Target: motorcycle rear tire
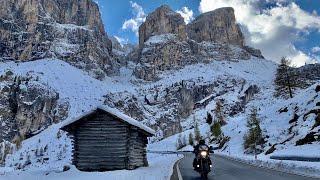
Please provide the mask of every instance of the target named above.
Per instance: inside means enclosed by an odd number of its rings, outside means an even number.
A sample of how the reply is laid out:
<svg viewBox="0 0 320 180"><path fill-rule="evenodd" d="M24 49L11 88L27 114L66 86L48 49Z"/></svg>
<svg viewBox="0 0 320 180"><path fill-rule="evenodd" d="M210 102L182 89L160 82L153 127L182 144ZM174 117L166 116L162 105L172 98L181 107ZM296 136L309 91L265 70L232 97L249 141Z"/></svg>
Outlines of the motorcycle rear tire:
<svg viewBox="0 0 320 180"><path fill-rule="evenodd" d="M208 180L208 173L202 173L201 175L201 179L204 180Z"/></svg>

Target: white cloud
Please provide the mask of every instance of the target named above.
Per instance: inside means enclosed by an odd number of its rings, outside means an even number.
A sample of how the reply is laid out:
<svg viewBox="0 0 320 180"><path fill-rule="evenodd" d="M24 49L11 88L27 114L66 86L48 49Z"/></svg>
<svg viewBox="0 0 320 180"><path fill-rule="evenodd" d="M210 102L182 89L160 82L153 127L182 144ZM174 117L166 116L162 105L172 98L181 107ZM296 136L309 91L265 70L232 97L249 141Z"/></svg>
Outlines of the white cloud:
<svg viewBox="0 0 320 180"><path fill-rule="evenodd" d="M278 61L280 60L282 56L287 56L291 58L295 65L300 65L309 62L312 58L295 48L294 43L302 39L304 35L308 34L312 30L318 30L320 33L320 17L315 13L309 13L301 9L296 3L284 0L238 0L201 0L199 8L200 12L207 12L222 7L233 7L235 10L236 19L241 25L246 38L247 44L257 48L261 49L266 58ZM271 2L275 5L267 9L263 9L264 5Z"/></svg>
<svg viewBox="0 0 320 180"><path fill-rule="evenodd" d="M143 9L140 5L135 2L130 1L131 6L133 9L133 13L134 17L130 19L125 21L122 26L122 29L125 30L129 30L133 31L136 35L137 37L138 35L139 26L145 21L146 15Z"/></svg>
<svg viewBox="0 0 320 180"><path fill-rule="evenodd" d="M318 46L314 47L312 49L313 54L314 53L320 53L320 47Z"/></svg>
<svg viewBox="0 0 320 180"><path fill-rule="evenodd" d="M194 18L193 13L194 12L187 7L182 7L181 9L176 11L178 13L183 17L186 24L190 23Z"/></svg>

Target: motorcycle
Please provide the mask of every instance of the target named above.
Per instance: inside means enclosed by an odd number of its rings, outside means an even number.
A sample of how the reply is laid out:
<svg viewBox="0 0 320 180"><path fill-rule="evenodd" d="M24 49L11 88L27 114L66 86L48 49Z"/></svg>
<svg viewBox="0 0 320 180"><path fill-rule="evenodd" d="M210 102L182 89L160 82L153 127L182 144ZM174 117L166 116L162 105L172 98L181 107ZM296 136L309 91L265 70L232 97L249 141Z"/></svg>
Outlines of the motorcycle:
<svg viewBox="0 0 320 180"><path fill-rule="evenodd" d="M211 171L212 165L210 157L210 153L212 152L213 154L213 148L211 146L209 147L205 145L199 147L199 151L198 155L196 159L196 166L195 170L200 174L202 179L205 180L209 179L208 178L208 173Z"/></svg>

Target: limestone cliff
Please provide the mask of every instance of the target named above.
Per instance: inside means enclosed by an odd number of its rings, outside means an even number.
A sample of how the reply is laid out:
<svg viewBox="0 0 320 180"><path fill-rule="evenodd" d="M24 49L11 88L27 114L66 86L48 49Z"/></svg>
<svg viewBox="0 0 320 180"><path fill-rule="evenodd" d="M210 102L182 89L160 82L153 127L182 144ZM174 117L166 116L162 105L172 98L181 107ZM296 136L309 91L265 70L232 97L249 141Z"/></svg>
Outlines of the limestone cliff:
<svg viewBox="0 0 320 180"><path fill-rule="evenodd" d="M62 59L78 67L97 74L106 72L110 74L116 72L116 63L113 62L111 57L112 45L106 34L100 15L98 5L91 0L6 0L0 2L0 60L28 61L51 57Z"/></svg>
<svg viewBox="0 0 320 180"><path fill-rule="evenodd" d="M178 13L177 13L170 9L170 7L166 5L162 5L153 12L147 16L146 20L139 28L139 45L143 47L143 43L147 41L151 36L170 33L173 34L177 34L177 35L180 39L185 40L187 36L186 35L186 25L185 25L183 17Z"/></svg>
<svg viewBox="0 0 320 180"><path fill-rule="evenodd" d="M199 16L187 26L188 37L198 42L207 41L225 43L242 46L244 46L244 37L239 27L236 23L236 21L233 8L229 7L226 8L222 8L202 14Z"/></svg>

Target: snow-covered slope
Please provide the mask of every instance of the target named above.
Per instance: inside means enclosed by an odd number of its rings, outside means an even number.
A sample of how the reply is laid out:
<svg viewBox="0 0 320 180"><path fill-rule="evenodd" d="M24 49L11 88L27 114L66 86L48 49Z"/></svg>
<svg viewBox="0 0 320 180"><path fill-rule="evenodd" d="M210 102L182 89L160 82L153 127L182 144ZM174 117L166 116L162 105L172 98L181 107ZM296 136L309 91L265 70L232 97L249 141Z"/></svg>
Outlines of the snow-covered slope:
<svg viewBox="0 0 320 180"><path fill-rule="evenodd" d="M132 61L128 66L121 68L119 76L109 77L102 81L94 79L85 72L74 67L62 61L54 59L47 59L22 63L0 63L0 75L9 69L16 75L29 75L37 77L41 83L46 84L60 94L58 99L69 102L70 106L67 117L65 121L69 121L78 116L98 106L106 104L119 109L137 119L144 119L143 123L155 129L158 133L150 142L155 142L148 146L148 150L176 150L176 143L178 135L168 136L180 132L187 137L193 130L195 120L199 124L202 136L207 137L210 129L205 122L207 112L212 112L215 107L216 100L223 100L227 116L227 125L222 128L225 135L230 137L230 141L225 146L227 150L239 155L244 155L243 142L243 137L247 129L246 125L247 109L253 106L260 108L261 125L264 133L268 137L265 149L265 152L274 145L276 149L274 153L285 154L290 147L294 147L296 141L305 137L307 133L320 131L318 127L311 130L315 116L311 114L303 118L305 114L316 107L319 97L315 89L315 85L305 90L300 90L294 98L289 100L273 98L273 81L276 68L276 63L263 59L253 58L249 60L241 60L237 62L225 61L212 61L206 64L200 63L186 66L178 70L163 71L158 81L148 82L138 80L131 74L135 65ZM61 172L64 165L71 165L71 142L64 132L59 130L63 122L53 125L39 134L23 141L21 148L6 158L6 167L23 170L50 172L54 171ZM183 103L189 104L181 94L185 93L192 101L192 108L188 109ZM289 123L295 111L299 116L298 122ZM257 86L258 92L249 92L249 88ZM316 142L308 146L314 149L320 144ZM279 113L279 109L283 109L287 106L288 112ZM261 158L267 158L271 155L260 154ZM305 146L297 146L296 153ZM179 125L176 129L171 128L177 124ZM286 140L292 135L292 139ZM180 90L185 88L185 92ZM162 138L167 138L159 142Z"/></svg>

